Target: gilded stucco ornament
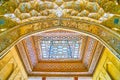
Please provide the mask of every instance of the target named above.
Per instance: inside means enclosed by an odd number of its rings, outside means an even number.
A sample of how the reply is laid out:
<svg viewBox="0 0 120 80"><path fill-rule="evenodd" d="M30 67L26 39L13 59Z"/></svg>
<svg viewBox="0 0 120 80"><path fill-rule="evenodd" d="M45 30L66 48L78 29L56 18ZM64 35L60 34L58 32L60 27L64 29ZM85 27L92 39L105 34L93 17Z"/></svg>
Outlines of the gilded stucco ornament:
<svg viewBox="0 0 120 80"><path fill-rule="evenodd" d="M83 17L87 17L91 19L95 20L99 22L105 21L105 20L110 18L112 13L108 13L110 12L104 10L104 8L103 3L101 6L101 2L102 4L103 2L99 0L97 1L80 0L69 1L59 0L48 1L48 0L47 1L43 0L32 0L34 1L29 0L25 1L15 0L11 0L6 2L0 6L1 10L0 8L0 13L6 17L11 19L12 20L18 22L16 23L21 23L32 20L31 18L36 18L36 17L40 19L42 17L50 17L52 13L53 14L52 16L53 18L53 15L57 17L58 17L64 14L64 17L71 16ZM105 15L109 16L107 17L103 16ZM12 3L13 5L10 4ZM113 3L115 3L114 1Z"/></svg>

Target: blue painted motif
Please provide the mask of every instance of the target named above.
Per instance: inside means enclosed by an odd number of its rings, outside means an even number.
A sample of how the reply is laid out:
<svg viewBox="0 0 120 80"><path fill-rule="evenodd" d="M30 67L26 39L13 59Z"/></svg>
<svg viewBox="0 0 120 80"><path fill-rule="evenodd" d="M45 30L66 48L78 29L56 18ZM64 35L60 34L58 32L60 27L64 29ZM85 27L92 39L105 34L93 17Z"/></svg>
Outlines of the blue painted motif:
<svg viewBox="0 0 120 80"><path fill-rule="evenodd" d="M117 24L119 23L119 19L115 18L117 19L114 19L114 23Z"/></svg>
<svg viewBox="0 0 120 80"><path fill-rule="evenodd" d="M5 23L6 22L2 19L0 19L0 25L4 25Z"/></svg>

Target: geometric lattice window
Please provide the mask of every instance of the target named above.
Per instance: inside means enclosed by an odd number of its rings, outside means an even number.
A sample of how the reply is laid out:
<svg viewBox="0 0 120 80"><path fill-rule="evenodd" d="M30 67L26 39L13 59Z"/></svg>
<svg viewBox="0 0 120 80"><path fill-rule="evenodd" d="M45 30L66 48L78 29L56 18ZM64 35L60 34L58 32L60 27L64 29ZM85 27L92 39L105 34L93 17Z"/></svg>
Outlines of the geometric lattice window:
<svg viewBox="0 0 120 80"><path fill-rule="evenodd" d="M79 59L80 54L80 50L79 52L81 45L81 40L77 37L71 38L73 37L55 37L57 38L51 37L44 37L41 41L40 46L41 44L42 58L43 59Z"/></svg>

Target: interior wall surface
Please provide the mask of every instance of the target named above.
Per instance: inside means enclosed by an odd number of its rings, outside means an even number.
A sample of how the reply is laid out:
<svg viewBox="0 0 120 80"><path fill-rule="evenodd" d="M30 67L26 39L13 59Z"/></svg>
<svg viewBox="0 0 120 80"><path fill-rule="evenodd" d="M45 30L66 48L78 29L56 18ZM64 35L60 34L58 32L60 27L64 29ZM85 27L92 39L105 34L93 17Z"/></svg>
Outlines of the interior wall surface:
<svg viewBox="0 0 120 80"><path fill-rule="evenodd" d="M11 49L10 50L1 60L0 58L0 80L28 80L27 73L26 73L22 63L19 56L16 48L15 47L15 46Z"/></svg>
<svg viewBox="0 0 120 80"><path fill-rule="evenodd" d="M106 47L105 50L103 52L98 64L94 74L93 76L93 80L120 80L120 61L114 54L113 56L113 52L112 54Z"/></svg>

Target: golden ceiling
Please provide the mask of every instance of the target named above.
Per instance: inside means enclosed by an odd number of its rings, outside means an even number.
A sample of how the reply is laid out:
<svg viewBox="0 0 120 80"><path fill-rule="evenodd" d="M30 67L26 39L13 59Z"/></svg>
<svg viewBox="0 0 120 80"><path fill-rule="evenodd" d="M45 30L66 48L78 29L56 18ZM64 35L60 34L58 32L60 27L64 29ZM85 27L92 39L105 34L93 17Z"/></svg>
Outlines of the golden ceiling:
<svg viewBox="0 0 120 80"><path fill-rule="evenodd" d="M0 3L0 58L4 56L9 49L13 46L17 44L20 54L29 75L35 74L36 75L54 74L58 75L59 74L63 75L58 67L59 65L63 70L61 71L66 72L66 76L68 74L73 75L77 74L78 75L92 75L94 71L96 65L99 58L99 56L102 50L103 45L111 50L114 54L116 56L120 59L120 5L120 1L118 0L1 0ZM59 36L63 35L68 37L69 35L73 35L74 37L76 32L79 32L75 35L78 36L76 37L81 36L83 37L82 41L82 46L81 48L85 51L81 51L80 58L73 63L72 63L70 59L66 61L64 65L63 62L58 60L59 63L57 63L53 60L54 64L56 63L56 66L53 66L51 61L41 60L42 56L39 54L43 52L40 49L41 46L39 45L41 38L46 36L45 35L49 37L54 36ZM27 48L29 48L33 49L33 53L31 54ZM56 71L52 73L48 73L51 71L47 68L50 68L52 72L56 67ZM91 53L90 53L86 51L90 48L94 49L90 49ZM66 69L66 65L69 65L67 71ZM43 32L47 30L51 30L52 31L45 32ZM34 35L32 34L40 33L41 34ZM33 35L27 38L24 37L29 36L29 35ZM31 44L31 48L27 44ZM69 30L74 30L70 33ZM60 29L62 32L61 34L59 31ZM64 34L64 32L66 32L69 34ZM71 72L73 73L68 73L65 71ZM50 65L49 67L45 67L43 66L47 66ZM58 71L58 74L54 73ZM44 61L47 63L43 64ZM78 68L76 70L76 67L80 67ZM59 32L58 34L55 32ZM56 31L53 30L55 29ZM93 43L91 42L94 41ZM72 71L77 71L75 72Z"/></svg>
<svg viewBox="0 0 120 80"><path fill-rule="evenodd" d="M51 17L70 17L68 16L75 17L83 17L89 19L89 18L94 20L95 21L100 22L107 21L105 20L109 19L117 14L119 15L120 14L119 7L120 9L119 2L120 1L112 0L80 0L11 0L4 2L5 1L1 1L0 12L3 16L9 18L14 21L18 23L22 23L30 20L34 20L42 18ZM112 9L113 6L116 9ZM118 11L115 10L118 9Z"/></svg>
<svg viewBox="0 0 120 80"><path fill-rule="evenodd" d="M42 18L61 18L59 17L65 18L74 17L81 18L94 21L100 23L102 23L107 26L111 28L113 28L113 30L117 30L119 32L118 30L120 13L120 9L119 0L6 0L8 1L1 0L0 5L0 11L1 19L6 21L9 20L9 21L5 23L9 23L11 19L11 25L7 26L9 27L22 23L30 21L38 20ZM110 21L113 20L112 23L106 24L106 20L108 22ZM112 25L117 26L114 29L113 27ZM3 21L1 21L1 24L5 22ZM6 30L4 29L0 30L2 31ZM116 25L113 24L115 23ZM110 25L108 24L112 24ZM3 26L2 24L1 26Z"/></svg>

